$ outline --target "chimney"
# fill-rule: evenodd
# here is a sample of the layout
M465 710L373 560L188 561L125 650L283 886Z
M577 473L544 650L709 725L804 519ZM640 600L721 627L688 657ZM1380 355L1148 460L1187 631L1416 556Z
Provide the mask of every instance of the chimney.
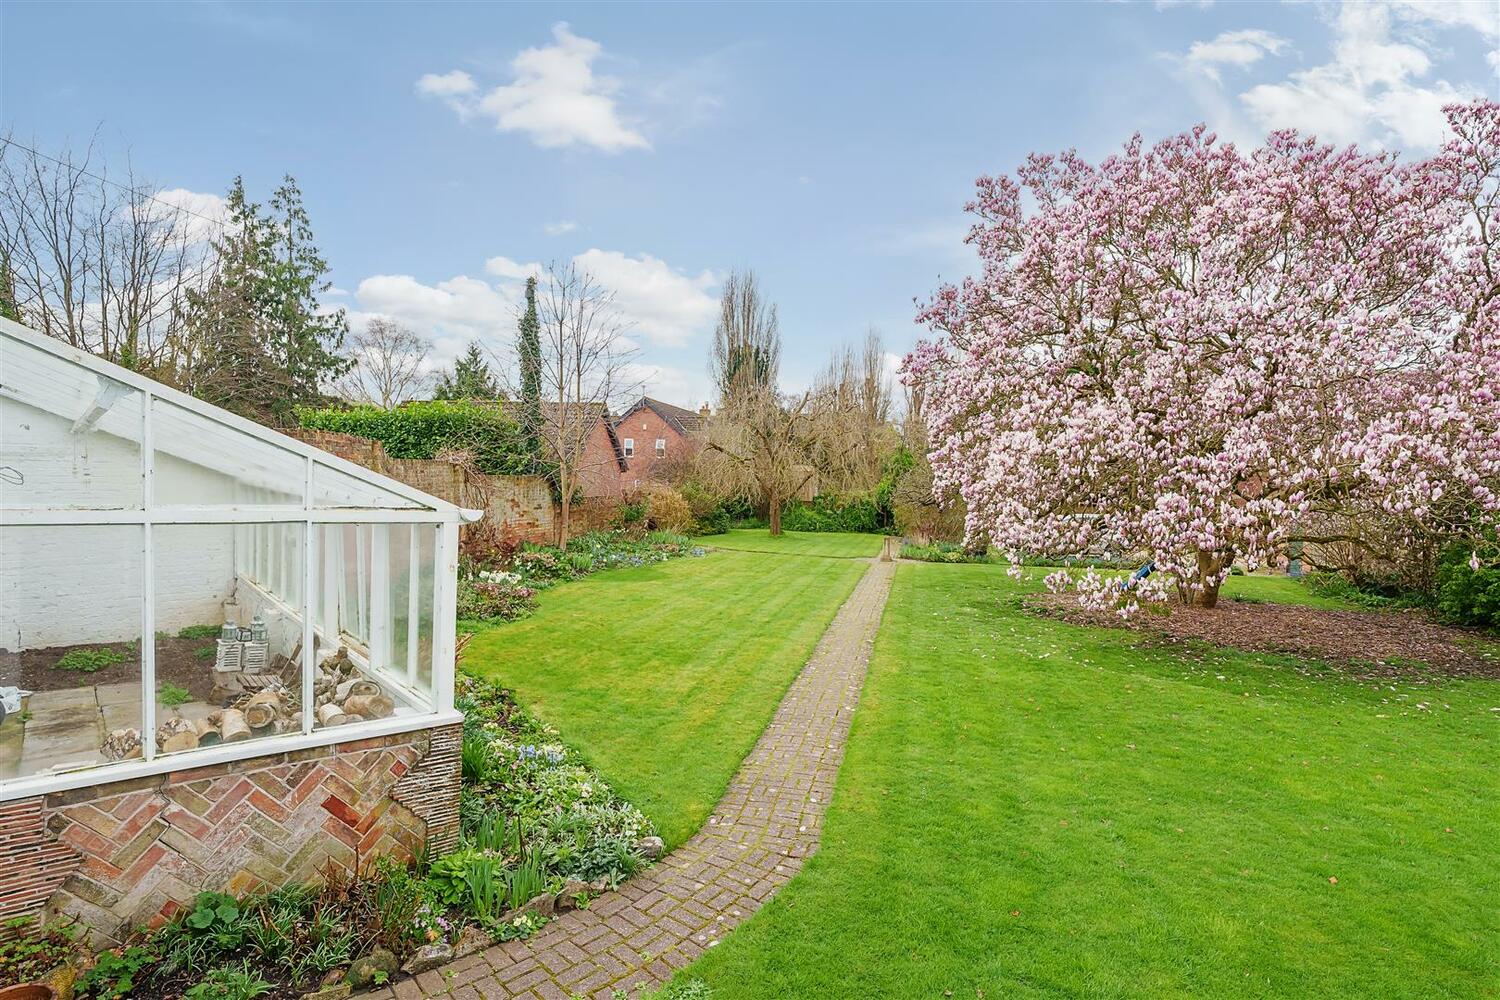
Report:
M710 409L708 404L705 402L700 406L699 415L702 420L707 420L710 415Z

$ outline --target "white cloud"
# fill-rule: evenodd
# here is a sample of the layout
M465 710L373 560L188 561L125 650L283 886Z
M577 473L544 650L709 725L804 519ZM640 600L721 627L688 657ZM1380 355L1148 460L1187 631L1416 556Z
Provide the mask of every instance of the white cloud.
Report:
M356 285L348 315L356 329L377 315L399 321L434 342L434 362L448 363L476 339L497 357L505 357L511 349L527 276L544 274L544 266L495 255L484 262L485 278L461 275L429 285L409 275L373 275ZM592 248L572 259L615 295L615 303L629 329L621 341L622 348L636 347L638 341L652 347L679 347L708 333L718 312L717 276L708 269L690 276L647 254L634 256ZM688 376L671 374L676 370L664 367L656 377L675 392L690 384Z
M707 269L694 276L673 269L665 262L648 254L632 257L617 251L590 249L574 258L575 264L591 273L616 294L616 304L632 324L632 332L658 345L680 346L711 326L718 309L718 300L714 292L719 279Z
M1401 27L1408 17L1425 17L1426 6L1392 8L1381 4L1345 3L1338 13L1333 61L1291 74L1283 83L1257 85L1241 95L1242 102L1255 122L1267 129L1292 126L1338 143L1362 141L1428 148L1441 144L1448 131L1441 111L1442 105L1465 99L1470 92L1443 79L1423 82L1432 69L1432 57L1417 43L1392 39L1393 20Z
M213 239L219 236L222 229L228 221L228 208L226 199L216 194L196 192L181 187L154 192L153 196L156 202L184 212L183 223L189 237L196 241Z
M375 275L361 281L354 292L359 307L350 313L351 323L358 327L373 316L381 316L401 322L434 341L434 360L440 363L450 360L476 340L494 349L509 341L515 328L518 300L513 290L462 275L429 286L408 275Z
M473 93L478 89L477 83L469 73L461 70L454 70L444 74L425 73L418 81L415 87L420 95L444 98L460 98Z
M564 235L578 229L578 223L570 220L564 220L558 222L545 224L542 229L546 235L554 237Z
M1279 55L1287 45L1286 41L1269 32L1257 29L1222 32L1210 41L1194 42L1183 60L1190 69L1197 70L1216 82L1220 80L1219 66L1247 67L1257 62L1267 55Z
M689 370L678 367L641 362L626 364L622 381L639 387L636 395L643 394L676 405L695 410L711 398L711 386L706 370Z
M522 132L541 148L559 148L580 145L611 152L651 148L649 141L620 115L614 96L620 86L613 78L594 75L593 64L603 51L600 43L573 34L564 21L553 25L554 45L524 49L512 62L514 81L480 94L478 84L464 71L425 75L417 82L418 93L440 98L462 116L479 115L491 120L498 130Z
M1215 126L1236 139L1258 141L1268 130L1291 127L1333 143L1358 142L1379 147L1433 148L1445 139L1448 130L1441 109L1445 104L1471 99L1482 91L1476 86L1434 75L1435 60L1448 54L1432 40L1433 30L1475 32L1490 42L1500 40L1500 9L1493 4L1388 0L1381 2L1344 2L1332 22L1333 40L1329 61L1291 72L1286 78L1253 84L1232 100L1223 87L1221 68L1250 69L1268 55L1281 55L1286 42L1258 29L1227 32L1210 41L1195 43L1184 56L1174 57L1186 81Z
M496 256L486 260L484 270L488 273L497 277L524 282L529 277L541 274L544 269L540 263L534 262L522 264L504 256Z

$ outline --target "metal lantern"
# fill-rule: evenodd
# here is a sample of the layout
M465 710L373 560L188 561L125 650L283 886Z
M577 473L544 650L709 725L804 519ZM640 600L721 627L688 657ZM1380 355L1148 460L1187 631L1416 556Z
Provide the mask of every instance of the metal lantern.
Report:
M252 618L250 625L250 634L249 639L254 642L263 643L268 641L268 626L261 616L257 615Z

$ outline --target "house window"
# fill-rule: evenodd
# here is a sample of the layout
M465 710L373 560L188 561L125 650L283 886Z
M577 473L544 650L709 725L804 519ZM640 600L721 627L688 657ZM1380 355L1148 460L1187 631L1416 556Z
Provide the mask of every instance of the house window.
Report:
M663 438L658 438L655 442L655 456L658 458L664 458L666 453L666 440Z
M623 439L623 452L625 457L629 458L634 456L634 439L628 437Z

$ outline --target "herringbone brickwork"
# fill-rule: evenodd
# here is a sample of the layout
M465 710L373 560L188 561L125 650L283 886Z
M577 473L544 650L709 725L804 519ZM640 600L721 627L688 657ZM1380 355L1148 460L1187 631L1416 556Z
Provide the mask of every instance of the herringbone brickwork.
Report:
M45 903L49 913L77 915L101 943L120 940L133 927L161 922L203 890L236 892L310 881L330 862L351 870L360 859L382 854L411 857L428 838L442 850L457 837L460 726L280 754L53 794L0 807L0 915L34 912Z

